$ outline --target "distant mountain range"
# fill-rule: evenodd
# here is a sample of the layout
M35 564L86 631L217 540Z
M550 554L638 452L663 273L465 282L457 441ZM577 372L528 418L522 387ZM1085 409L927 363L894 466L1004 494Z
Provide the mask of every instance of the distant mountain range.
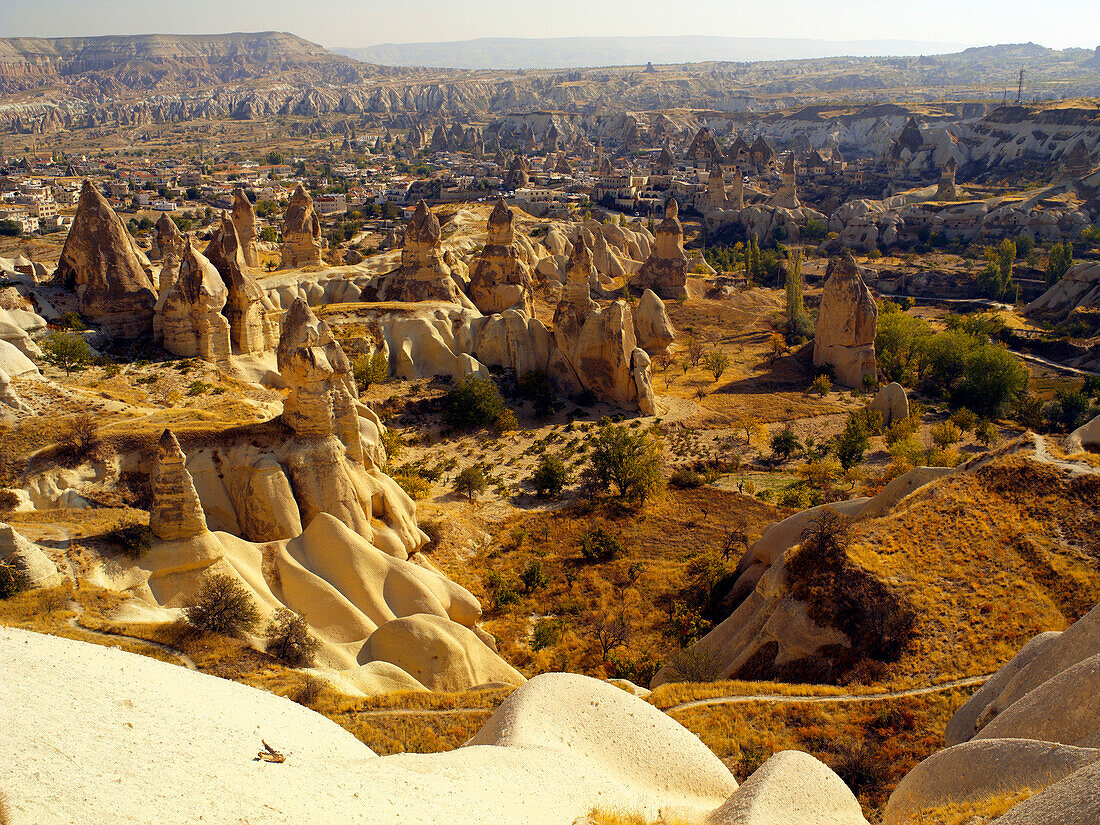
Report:
M741 62L852 56L906 56L958 52L963 48L960 44L898 40L831 41L808 39L744 38L706 36L639 37L505 38L482 38L463 41L395 44L385 44L359 48L332 48L334 52L370 63L393 66L425 66L464 69L525 69L572 68L619 65L672 64L711 61Z

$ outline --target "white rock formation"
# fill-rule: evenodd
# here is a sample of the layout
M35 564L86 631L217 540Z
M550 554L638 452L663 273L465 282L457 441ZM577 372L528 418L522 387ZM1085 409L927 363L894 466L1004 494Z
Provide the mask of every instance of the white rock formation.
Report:
M777 825L791 823L802 825L867 825L860 804L852 792L830 768L809 754L798 751L782 751L773 755L744 782L721 807L709 816L707 825Z
M867 376L874 378L878 372L874 344L877 327L878 309L850 253L845 253L842 257L831 261L828 268L817 321L814 352L814 365L832 364L837 382L852 387L860 387Z
M675 338L675 333L662 300L651 289L646 289L633 311L633 319L636 337L639 346L649 354L654 355L668 350Z
M246 820L254 825L299 824L391 825L395 822L446 822L452 825L530 825L535 814L540 825L569 825L595 808L636 811L651 821L665 812L696 822L721 805L737 786L731 774L698 739L667 716L616 687L575 675L543 675L516 691L468 745L446 753L379 757L341 727L304 707L270 693L116 649L0 627L0 656L7 664L4 673L5 702L0 704L0 776L14 823L177 822L183 810L189 820L225 825ZM277 766L254 758L264 740L287 757ZM181 770L149 771L150 753Z
M893 422L906 419L909 415L909 406L907 396L904 387L896 382L892 382L880 388L870 405L871 410L878 412L882 417L883 426L890 426Z

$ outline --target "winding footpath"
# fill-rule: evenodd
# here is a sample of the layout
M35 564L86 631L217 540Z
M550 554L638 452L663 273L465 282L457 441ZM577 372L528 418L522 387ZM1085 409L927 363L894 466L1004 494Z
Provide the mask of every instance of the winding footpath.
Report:
M84 613L84 608L77 603L78 615L69 619L68 624L81 632L105 639L116 641L120 640L149 647L174 657L187 669L197 671L198 668L194 660L185 653L168 645L128 634L118 633L93 629L80 624L80 620Z
M766 694L729 695L689 701L666 708L664 712L669 714L694 708L718 705L756 702L781 704L788 703L807 703L818 704L883 701L931 694L961 688L983 685L991 675L966 678L940 684L890 692L861 694L804 694L800 695Z

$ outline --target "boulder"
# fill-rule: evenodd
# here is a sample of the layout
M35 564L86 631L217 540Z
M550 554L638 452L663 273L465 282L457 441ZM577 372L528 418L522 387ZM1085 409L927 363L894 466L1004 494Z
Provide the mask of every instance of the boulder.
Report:
M870 405L871 410L878 412L882 418L883 425L889 427L893 422L906 419L909 415L909 406L907 396L904 387L896 382L892 382L879 389Z
M0 560L15 567L23 572L32 588L47 588L60 585L65 579L51 559L45 554L41 548L24 537L7 524L0 523Z
M299 268L322 263L321 253L322 242L319 218L312 199L303 186L298 184L291 197L285 214L283 228L283 241L281 249L282 268Z
M39 375L39 369L25 354L12 344L0 338L0 370L7 374L9 378L15 378L27 375Z
M566 673L541 673L510 695L466 745L513 747L536 752L542 749L568 748L593 770L607 773L631 789L667 794L676 793L698 798L727 798L737 790L737 783L726 767L696 736L653 707L617 687L581 675Z
M7 407L14 413L27 415L34 414L34 408L24 402L14 387L12 386L11 379L3 369L0 369L0 402Z
M531 271L520 255L515 245L514 215L502 198L498 200L488 219L488 238L472 274L468 290L469 297L483 314L489 315L515 308L534 318L534 310Z
M667 351L674 340L675 333L666 311L664 303L651 289L646 288L633 311L633 320L637 342L640 347L651 355Z
M792 822L801 825L867 825L859 802L840 777L827 766L809 754L798 751L782 751L773 755L738 788L725 803L708 817L708 825L787 825Z
M151 331L156 295L146 264L122 222L101 194L86 180L83 185L72 225L61 253L56 275L67 287L76 290L78 311L86 320L102 327L110 335L125 339L133 339Z
M602 308L591 298L590 285L593 269L583 242L577 242L566 285L554 315L554 337L561 360L552 362L550 376L561 389L573 385L589 390L601 399L621 404L638 404L638 387L634 375L634 352L637 348L630 307L623 300L614 301L606 308Z
M282 420L300 436L317 438L337 434L343 440L350 456L359 461L363 457L354 402L358 393L351 371L351 365L339 343L335 340L327 323L319 321L303 300L297 299L285 315L277 351L278 369L289 389L289 394L284 403Z
M152 258L164 258L172 253L178 256L183 252L184 239L175 222L171 218L167 212L163 212L156 222L151 254Z
M275 307L253 276L246 258L246 251L240 240L235 223L223 216L220 227L208 245L205 253L220 274L228 291L225 307L225 314L229 322L231 342L241 355L258 355L273 350L280 334Z
M1030 691L998 714L976 734L973 740L1014 738L1039 740L1091 748L1100 748L1100 652L1067 668Z
M1014 704L1042 685L1080 662L1100 654L1100 606L1093 609L1064 631L1043 633L1032 639L952 716L946 727L946 740L949 745L971 740L1001 714L1011 709ZM1067 714L1080 712L1059 705L1060 711Z
M1079 770L1047 788L1040 793L1017 805L996 820L997 825L1086 825L1093 825L1100 820L1100 793L1096 792L1100 784L1100 765L1094 763Z
M1018 739L985 739L960 744L936 752L921 762L904 777L891 795L884 810L884 825L906 825L920 821L927 813L954 805L982 802L987 799L1041 789L1089 765L1100 761L1100 750L1081 748L1047 742Z
M1066 440L1066 451L1071 454L1085 450L1095 450L1100 449L1100 416L1097 416L1071 433Z
M816 328L814 358L815 365L832 364L838 382L851 387L860 387L867 376L874 378L878 372L874 344L877 327L878 308L850 253L846 252L829 263Z

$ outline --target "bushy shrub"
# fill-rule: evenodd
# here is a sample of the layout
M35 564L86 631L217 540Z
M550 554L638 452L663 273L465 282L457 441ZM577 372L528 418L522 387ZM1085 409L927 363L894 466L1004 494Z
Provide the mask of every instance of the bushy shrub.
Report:
M1089 399L1081 390L1059 390L1056 394L1054 399L1043 408L1043 414L1050 428L1057 431L1064 432L1072 431L1083 424L1091 418L1093 413Z
M534 559L529 562L520 574L520 580L523 584L526 592L530 593L544 589L550 584L550 577L545 571L540 560Z
M538 495L557 497L569 482L572 474L569 468L558 455L543 455L540 459L528 482L535 488Z
M249 593L236 579L227 574L218 573L209 576L200 588L186 603L184 615L188 623L198 629L229 636L239 636L254 629L259 619L259 613Z
M61 369L68 375L75 371L82 369L90 363L92 356L92 349L82 337L71 332L52 331L44 340L39 342L44 358L48 363Z
M819 396L823 397L831 391L832 387L832 383L828 376L824 375L819 375L812 381L810 388L810 392L816 392Z
M931 429L930 434L934 444L941 449L945 449L961 440L962 434L960 427L956 425L952 420L936 423Z
M770 436L769 445L775 458L781 462L786 460L792 455L801 449L801 442L790 423Z
M581 534L580 539L580 551L583 559L588 562L606 562L622 557L626 552L624 546L618 538L601 526L597 526Z
M645 433L631 433L628 429L605 424L593 440L590 458L591 477L597 490L607 491L614 487L620 498L641 503L661 487L661 461L655 440Z
M307 707L313 707L325 692L328 686L325 680L308 672L303 677L292 697L292 701Z
M560 620L548 618L544 618L537 621L533 629L531 645L532 650L538 651L556 644L561 639L562 629Z
M684 489L693 489L702 486L705 482L704 476L687 468L678 468L669 479L672 486Z
M427 497L430 493L432 488L431 482L420 473L394 473L392 477L405 492L414 500L420 500Z
M381 435L381 443L386 452L388 461L392 462L400 458L404 451L406 446L406 442L402 434L397 430L393 428L387 428Z
M15 559L0 559L0 599L6 599L19 594L30 588L30 580L23 565Z
M546 418L553 414L558 405L556 389L547 374L541 371L530 371L521 378L518 387L521 397L532 401L535 414L541 418Z
M721 664L714 655L706 651L693 647L689 647L677 652L668 663L669 682L689 682L700 683L716 681L721 675L722 669Z
M506 407L502 396L497 386L492 380L479 378L471 375L460 380L445 396L443 419L446 424L457 429L479 429L490 427L501 429L515 428L515 416ZM506 413L511 415L510 420Z
M292 667L308 667L313 665L316 652L320 646L319 640L311 633L307 622L298 614L284 608L277 611L269 622L265 631L267 652Z
M370 355L364 355L357 358L353 364L353 377L359 390L364 391L372 385L384 382L389 376L389 366L385 353L380 350Z
M106 540L117 547L122 553L133 558L140 558L144 556L150 547L153 535L149 526L141 523L131 523L116 528L105 536Z

